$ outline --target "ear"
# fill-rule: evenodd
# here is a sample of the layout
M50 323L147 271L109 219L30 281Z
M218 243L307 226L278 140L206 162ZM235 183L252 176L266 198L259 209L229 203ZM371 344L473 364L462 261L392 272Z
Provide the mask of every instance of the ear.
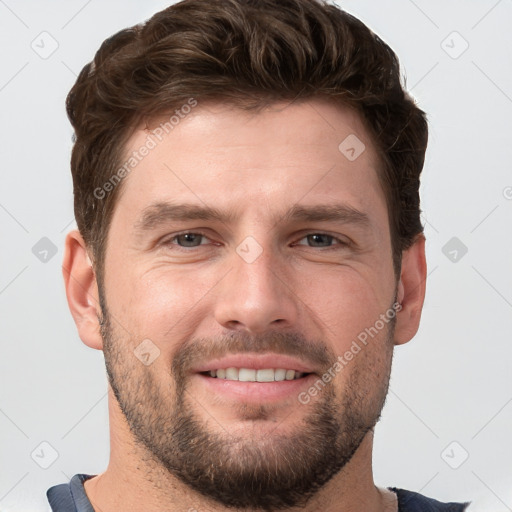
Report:
M419 234L410 248L402 252L401 278L398 284L397 299L402 306L397 315L394 340L396 345L404 344L413 338L418 330L425 296L426 284L426 275L425 238L423 234Z
M99 297L95 273L88 255L86 245L78 230L74 230L67 235L65 243L65 251L62 268L68 305L77 327L80 338L87 346L100 350L102 349L102 338L100 332L100 326L101 310L99 304Z

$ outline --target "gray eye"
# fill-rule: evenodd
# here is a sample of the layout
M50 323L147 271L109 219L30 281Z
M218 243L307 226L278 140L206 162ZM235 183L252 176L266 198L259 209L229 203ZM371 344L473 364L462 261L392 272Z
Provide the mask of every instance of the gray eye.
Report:
M313 247L323 247L330 246L334 238L335 237L325 234L310 234L312 235L307 235L306 239L308 240L308 243L311 243Z
M203 235L196 233L184 233L175 237L175 239L180 246L187 247L195 247L201 245L201 240L203 237Z

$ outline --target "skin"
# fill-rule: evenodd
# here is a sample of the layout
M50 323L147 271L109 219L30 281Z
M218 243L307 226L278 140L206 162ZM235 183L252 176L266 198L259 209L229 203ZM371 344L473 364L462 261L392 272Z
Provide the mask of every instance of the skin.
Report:
M277 104L257 114L218 104L199 105L125 177L109 229L103 289L120 355L139 376L148 371L158 385L172 397L177 390L168 374L170 362L190 340L221 340L230 333L263 337L269 332L298 333L335 356L345 354L358 334L374 324L396 299L402 304L392 333L385 328L332 379L331 389L339 405L350 392L350 382L357 382L370 410L378 416L389 377L393 347L407 342L417 333L424 299L426 272L424 236L420 235L402 257L401 278L397 281L393 271L389 223L384 195L377 176L378 158L360 117L352 111L317 99L299 103ZM111 450L108 470L84 484L90 500L102 512L118 510L221 511L228 509L194 491L162 467L133 434L112 390L109 386ZM197 419L207 424L212 435L226 430L255 443L305 432L304 420L325 397L320 393L304 406L293 395L272 403L252 398L214 395L195 374L188 376L186 402ZM367 432L349 462L302 507L287 509L308 511L397 510L394 494L378 488L373 482L372 463L373 430ZM102 351L98 285L85 242L76 230L68 234L63 268L69 306L84 344ZM137 227L142 214L151 203L173 201L236 211L237 216L227 222L196 220L164 223L142 232ZM294 205L311 206L344 203L368 215L368 227L333 221L287 221L283 215ZM159 357L147 368L131 355L143 339L150 339L160 351ZM349 161L337 148L349 134L355 134L367 147L355 161ZM175 235L181 231L205 233L201 246L179 252ZM249 236L254 238L263 252L250 264L235 249ZM305 236L323 232L353 245L316 246ZM143 145L149 132L139 129L126 147L127 155Z

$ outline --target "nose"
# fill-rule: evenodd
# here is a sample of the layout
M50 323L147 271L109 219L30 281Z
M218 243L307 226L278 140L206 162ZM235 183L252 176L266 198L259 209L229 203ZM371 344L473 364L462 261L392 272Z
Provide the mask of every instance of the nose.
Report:
M269 329L292 327L296 324L300 302L297 296L285 262L277 262L278 256L271 254L271 250L265 250L254 262L248 262L235 253L233 257L233 264L232 269L220 283L216 294L215 315L216 320L223 328L231 330L245 330L255 334L263 332Z

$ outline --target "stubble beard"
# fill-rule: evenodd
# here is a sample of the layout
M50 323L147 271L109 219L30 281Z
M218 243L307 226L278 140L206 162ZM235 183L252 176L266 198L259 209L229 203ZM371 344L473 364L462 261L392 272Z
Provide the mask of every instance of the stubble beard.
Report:
M110 384L137 444L143 448L154 462L184 484L209 500L228 508L251 510L275 511L304 506L330 480L344 468L380 417L387 393L391 366L394 320L388 324L385 338L372 342L386 344L387 348L378 354L369 346L356 356L341 397L337 393L332 383L321 390L316 400L307 406L297 403L296 407L308 411L297 426L280 429L279 424L265 435L248 436L228 430L207 414L204 419L196 412L204 410L187 390L188 381L181 363L188 358L177 354L169 371L175 390L174 397L169 392L171 382L164 383L133 355L134 340L122 338L113 326L105 304L103 303L102 333L106 366ZM243 418L258 432L257 423L272 418L272 407L262 406L241 408ZM265 350L264 338L256 342L246 334L235 333L226 342L231 348ZM267 333L281 348L294 346L298 338L281 333ZM378 379L369 387L368 380L374 379Z

